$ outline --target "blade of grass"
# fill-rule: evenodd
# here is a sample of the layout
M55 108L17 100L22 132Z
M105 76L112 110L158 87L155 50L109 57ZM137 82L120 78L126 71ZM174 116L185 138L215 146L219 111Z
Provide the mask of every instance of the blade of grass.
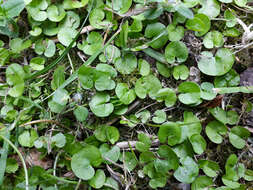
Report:
M160 53L156 51L151 48L147 48L141 51L145 52L144 53L160 62L164 64L168 65L168 64L163 54Z
M88 11L88 13L86 17L79 30L79 31L75 37L61 55L50 64L46 66L43 70L38 71L34 73L25 79L27 80L28 80L28 81L33 79L47 72L53 68L62 61L67 54L68 54L74 43L75 43L79 36L87 20L92 9L94 2L93 4L94 0L92 3L92 5Z
M11 146L17 153L22 163L24 169L25 177L25 182L26 186L25 189L28 190L29 190L29 182L28 173L25 161L22 155L15 145L7 138L5 136L1 135L0 134L0 138L1 138Z
M4 142L1 155L0 162L0 186L2 185L4 177L5 170L6 168L6 163L8 155L9 144L5 141ZM10 134L8 131L6 134L6 138L8 139L10 138Z
M18 98L22 100L23 100L32 104L33 106L45 111L45 109L39 105L39 104L35 102L30 99L23 96L22 96L20 97Z
M213 91L219 94L234 93L240 93L238 92L245 93L253 93L253 86L241 86L237 87L231 87L217 88L213 88Z

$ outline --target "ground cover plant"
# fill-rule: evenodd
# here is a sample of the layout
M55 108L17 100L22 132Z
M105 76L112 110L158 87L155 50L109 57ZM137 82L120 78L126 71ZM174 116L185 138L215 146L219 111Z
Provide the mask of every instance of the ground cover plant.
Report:
M0 190L63 190L76 189L131 190L144 189L203 190L253 190L253 113L252 108L253 78L252 59L253 33L253 1L247 0L85 0L0 0Z

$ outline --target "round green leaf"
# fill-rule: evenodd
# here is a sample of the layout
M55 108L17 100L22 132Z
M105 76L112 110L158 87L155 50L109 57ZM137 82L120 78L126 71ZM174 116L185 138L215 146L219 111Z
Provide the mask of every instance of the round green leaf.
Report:
M110 45L105 48L104 55L107 61L110 63L113 62L111 63L115 63L116 59L121 56L121 52L120 51L116 46Z
M72 0L64 0L63 5L65 10L66 9L74 9L83 7L87 4L89 0L74 1Z
M181 102L188 105L190 104L194 104L199 102L200 100L200 88L197 83L191 82L182 82L178 87L178 92L181 94L178 97L180 101Z
M175 91L169 88L163 88L159 90L156 95L156 100L159 102L165 101L166 108L167 107L171 107L176 103L177 97Z
M227 114L223 109L219 107L217 107L209 109L209 111L213 116L214 117L219 121L224 124L227 124L228 123L227 120L228 122L227 118Z
M135 100L136 97L135 92L133 89L129 90L129 88L127 84L125 83L118 83L116 88L115 91L115 92L117 96L120 100L122 103L127 105L131 103Z
M96 189L98 189L102 187L104 185L106 178L104 171L102 169L98 169L95 174L88 182L90 186Z
M182 130L180 126L176 123L166 123L162 125L161 126L158 132L158 137L161 143L165 143L167 141L170 146L173 146L179 143L180 143L182 134Z
M199 168L201 168L206 175L213 178L217 176L220 169L219 165L216 162L208 160L199 160L198 162Z
M47 10L47 15L49 20L55 22L59 22L65 17L66 13L63 8L63 6L58 4L59 5L50 5Z
M209 125L206 126L206 130L205 131L209 139L213 142L217 144L218 144L222 143L223 137L221 136L224 136L227 132L227 127L222 123L218 121L213 121L207 124Z
M246 0L234 0L235 4L239 6L240 7L245 7L248 1Z
M209 17L204 14L196 14L193 19L191 19L187 20L186 25L186 27L190 30L196 31L199 37L200 36L201 36L208 32L211 26L211 23Z
M74 114L77 120L81 122L85 121L87 119L88 115L88 113L89 113L87 108L82 106L78 106L74 111Z
M77 31L72 28L62 28L58 33L57 35L59 42L63 44L65 46L69 46L69 45L75 37L77 35Z
M191 185L191 189L194 190L204 190L209 187L213 184L212 178L205 176L199 176Z
M169 146L165 145L160 145L158 150L157 152L160 157L166 159L166 162L167 160L169 166L169 170L171 169L176 170L178 168L179 164L179 160L176 154L175 153Z
M82 42L82 44L78 43L77 47L81 50L86 54L88 55L92 55L94 54L102 48L103 44L103 39L101 35L99 34L101 33L96 32L92 32L88 35L87 39Z
M68 28L77 29L79 27L80 23L80 18L78 14L72 11L68 11L66 17L60 22L58 27L60 28L58 29ZM53 26L51 29L51 31L53 27L54 28Z
M179 41L174 41L176 42L171 42L166 46L165 53L165 57L167 61L167 62L172 64L176 62L179 63L185 62L187 60L188 56L188 50L186 46L183 42Z
M106 117L110 115L113 112L114 108L113 104L112 103L108 103L110 100L110 96L108 94L104 93L98 93L94 96L93 96L89 104L90 107L92 112L97 116L100 117Z
M45 59L41 57L35 57L30 60L30 65L33 70L37 70L38 71L44 69Z
M195 134L190 137L190 141L193 147L195 153L200 154L201 154L205 151L207 144L205 140L202 136L198 134Z
M46 57L50 57L54 56L56 49L56 48L55 44L53 40L48 40L47 46L45 50L44 54Z
M167 27L169 39L171 41L180 41L184 36L184 27L180 26L176 26L172 24L168 25Z
M142 99L144 99L148 93L151 98L155 98L155 97L157 93L161 88L162 87L160 81L153 75L147 75L149 76L144 76L140 78L136 81L135 88L135 92L138 97Z
M181 160L182 167L181 165L174 173L174 177L179 181L183 183L187 183L187 184L191 183L195 180L198 175L199 171L198 165L195 163L193 159L187 156Z
M240 126L235 126L237 127L234 127L230 130L229 135L229 140L232 145L236 148L238 149L242 149L245 145L246 144L245 140L250 136L250 132L247 129Z
M137 59L135 55L131 53L127 53L122 57L124 58L120 58L120 57L116 59L115 63L114 63L117 70L122 74L129 74L133 72L136 69L137 65Z
M92 178L95 174L95 170L93 168L90 164L90 161L86 158L81 156L83 155L79 153L74 154L74 155L71 160L71 167L74 173L77 177L82 179L84 180L88 180Z
M182 80L186 80L188 77L190 72L189 71L188 67L185 65L180 65L173 67L173 77L177 80L181 79Z
M105 13L104 13L103 9L97 8L93 8L89 16L89 21L92 26L98 29L108 28L107 27L109 26L110 22L108 21L103 21L104 17L105 17Z
M198 63L198 67L200 70L202 72L207 75L214 76L218 76L226 74L232 68L234 61L234 57L232 53L229 49L223 48L221 49L219 49L214 58L211 52L205 52L207 51L202 52L200 61Z
M233 27L235 26L237 22L235 14L235 12L236 11L232 10L227 9L227 11L226 9L224 13L224 17L227 21L226 22L226 26L229 27ZM232 3L232 0L231 1Z
M19 166L16 160L12 158L8 158L6 164L5 172L6 171L8 173L14 173L18 170Z
M210 0L206 1L200 1L200 3L202 6L198 11L198 13L201 13L206 15L210 18L214 18L218 16L220 13L220 3L216 0Z
M157 62L156 61L156 66L159 73L160 74L165 77L167 78L170 77L171 71L171 70L167 65Z
M125 152L123 155L123 161L125 165L126 168L130 171L131 171L137 166L138 160L137 161L135 155L131 152Z
M208 32L205 36L203 40L203 43L206 48L211 49L215 47L218 48L218 47L222 47L224 43L224 41L222 33L221 33L218 31L210 31L212 32Z
M158 124L165 122L166 120L166 116L167 118L166 112L165 112L162 110L156 110L154 114L155 115L152 119L153 122L156 123L160 123Z
M201 94L200 94L202 99L207 100L211 100L215 98L217 94L217 92L216 94L213 90L214 87L212 83L207 82L203 82L202 84L201 82Z
M162 188L166 185L167 179L166 177L162 177L158 178L152 178L149 182L150 187L152 187L154 189L158 188L158 187Z
M139 59L138 62L138 68L139 72L142 76L146 76L149 75L150 71L150 65L147 61L143 59Z
M233 69L232 68L229 72L224 75L220 76L216 76L214 82L214 84L216 88L223 87L234 87L240 84L240 75Z

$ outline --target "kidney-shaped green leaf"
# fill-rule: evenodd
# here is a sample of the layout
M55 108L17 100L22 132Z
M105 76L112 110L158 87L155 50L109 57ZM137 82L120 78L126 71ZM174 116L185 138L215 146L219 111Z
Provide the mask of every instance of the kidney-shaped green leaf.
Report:
M232 68L234 61L234 56L231 51L231 50L224 48L218 50L215 56L210 52L205 51L201 53L201 57L199 61L198 62L198 67L200 70L202 72L207 75L214 76L220 76L226 74Z

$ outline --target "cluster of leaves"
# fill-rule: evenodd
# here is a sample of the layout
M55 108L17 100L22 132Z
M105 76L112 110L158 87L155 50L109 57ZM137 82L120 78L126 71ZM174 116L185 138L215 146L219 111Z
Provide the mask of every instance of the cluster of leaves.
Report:
M3 38L0 42L0 75L0 96L0 138L2 145L0 163L0 184L3 189L43 189L47 190L60 189L77 189L80 185L89 188L109 190L132 186L134 188L143 179L148 179L150 188L155 189L169 186L168 181L175 181L191 185L191 190L209 190L246 190L253 179L252 165L243 163L237 154L250 148L250 132L244 127L240 117L231 104L224 109L218 106L206 110L203 124L195 112L208 102L216 101L219 92L216 88L226 88L225 92L232 92L231 87L238 87L241 79L234 66L236 59L233 51L223 46L242 34L236 19L242 8L251 11L245 0L192 0L178 1L156 0L124 0L120 1L106 0L10 0L0 1L0 33ZM23 150L14 148L18 146L28 151L36 149L41 158L51 159L55 155L53 168L48 169L40 165L31 167L27 170ZM226 162L224 167L222 160L213 160L217 151L212 150L213 145L229 149L229 154L223 155ZM136 128L142 126L152 128L155 135L151 136L143 132L137 132ZM133 131L135 142L125 136L126 127L122 130L120 126L128 126ZM24 166L24 173L9 145L17 151ZM202 77L197 80L192 80L191 69L199 71ZM183 110L183 118L167 111L177 108ZM147 105L139 111L131 113L136 103ZM66 179L70 170L79 181ZM57 177L56 168L66 173L65 177ZM247 112L251 111L253 105L248 101ZM151 149L155 142L159 142L156 149ZM132 173L136 174L136 179L132 179ZM213 20L218 20L220 24L215 24ZM12 181L14 175L19 177ZM192 38L198 41L195 45ZM154 107L146 104L159 105ZM111 127L110 120L114 121Z

